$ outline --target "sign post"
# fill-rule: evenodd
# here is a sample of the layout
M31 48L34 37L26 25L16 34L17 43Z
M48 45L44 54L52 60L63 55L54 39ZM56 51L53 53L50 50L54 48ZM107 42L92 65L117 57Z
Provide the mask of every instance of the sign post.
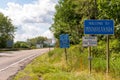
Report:
M88 51L89 54L88 54L89 66L89 72L91 75L92 63L92 58L91 51L91 47L89 45L88 49L89 53Z
M60 48L64 48L65 50L65 51L66 63L67 61L67 49L65 49L71 47L70 46L69 35L67 34L61 34L60 37Z
M50 44L52 43L52 39L48 39L47 41L49 45L49 53L50 51Z
M109 54L110 56L109 49L109 35L114 34L114 24L113 20L85 20L84 25L84 33L87 34L92 34L90 35L96 34L100 34L107 35L107 42L106 46L107 44L106 49L107 52L106 57L106 64L107 62L106 67L106 72L108 75L109 71L109 66L110 68L109 61ZM89 55L92 56L90 55L91 53L89 49L89 51ZM91 71L91 66L90 68L90 73ZM91 64L91 62L88 63Z
M88 53L90 54L88 54L89 66L89 72L91 75L92 63L92 57L91 50L91 46L97 46L97 37L93 36L85 36L82 38L83 42L83 46L86 47L87 45L88 49Z
M109 72L110 62L109 57L110 59L109 47L109 35L107 35L107 43L106 47L107 45L106 49L107 47L107 51L106 60L107 58L106 64L107 62L106 67L106 71L107 75Z
M48 39L45 41L43 42L48 45L49 51L50 53L50 44L52 43L52 39Z

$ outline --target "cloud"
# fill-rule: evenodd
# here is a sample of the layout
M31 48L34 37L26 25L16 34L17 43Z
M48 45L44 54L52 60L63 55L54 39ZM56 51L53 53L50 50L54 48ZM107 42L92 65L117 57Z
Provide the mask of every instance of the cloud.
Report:
M10 17L12 19L12 23L18 28L15 36L15 41L21 40L24 41L28 38L30 38L38 36L44 36L53 38L53 34L49 31L49 28L53 22L53 20L52 20L55 10L55 6L57 2L57 0L38 0L33 3L32 3L21 5L17 3L9 2L7 5L8 7L4 9L0 9L0 13L1 12L5 15Z
M54 37L51 31L48 30L41 35L44 36L48 38L52 38L53 40Z

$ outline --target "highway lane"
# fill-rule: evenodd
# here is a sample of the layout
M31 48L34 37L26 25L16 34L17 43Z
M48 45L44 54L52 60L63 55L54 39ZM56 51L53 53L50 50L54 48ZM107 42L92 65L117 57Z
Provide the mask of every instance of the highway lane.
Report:
M47 48L43 49L39 49L29 50L13 51L9 53L0 53L0 80L7 80L10 76L14 75L20 70L27 64L36 57L40 55L49 51L49 49Z

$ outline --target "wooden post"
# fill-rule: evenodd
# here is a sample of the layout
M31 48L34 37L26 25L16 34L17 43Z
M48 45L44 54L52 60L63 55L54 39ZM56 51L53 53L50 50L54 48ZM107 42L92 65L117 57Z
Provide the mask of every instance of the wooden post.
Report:
M67 49L65 47L65 54L66 64L67 62Z
M109 47L109 35L107 35L107 39L106 52L107 52L106 57L107 61L106 59L106 72L108 75L109 72L110 63L109 65L110 62L109 59L110 58Z

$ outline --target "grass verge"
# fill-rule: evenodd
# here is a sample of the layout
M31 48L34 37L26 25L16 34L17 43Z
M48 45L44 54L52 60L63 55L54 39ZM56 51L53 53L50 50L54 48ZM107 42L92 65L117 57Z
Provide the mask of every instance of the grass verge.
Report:
M114 76L111 76L115 72L111 72L110 75L110 76L106 76L104 72L105 70L105 60L99 57L95 57L93 60L93 67L92 74L89 74L87 70L88 66L87 53L87 49L80 48L78 44L77 46L73 46L69 49L67 50L68 54L68 60L66 63L64 53L64 49L60 49L56 48L56 49L48 53L44 54L43 55L38 57L31 63L23 70L18 73L14 79L15 80L118 80L120 79L119 75L119 71L116 72L117 76L114 74ZM114 67L114 69L119 69L115 67ZM114 71L112 68L111 71L113 70Z

